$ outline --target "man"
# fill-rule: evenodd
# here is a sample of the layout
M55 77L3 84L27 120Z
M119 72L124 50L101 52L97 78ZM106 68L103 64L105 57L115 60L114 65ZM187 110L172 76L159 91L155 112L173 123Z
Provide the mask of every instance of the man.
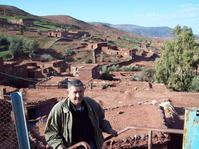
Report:
M49 115L48 118L45 130L45 137L48 144L55 149L64 149L81 141L85 141L90 145L92 149L101 149L104 141L103 138L102 131L110 134L117 137L117 132L113 129L108 121L104 119L104 111L98 103L92 99L88 97L84 97L84 85L79 79L75 79L68 82L68 98L61 101L54 106Z

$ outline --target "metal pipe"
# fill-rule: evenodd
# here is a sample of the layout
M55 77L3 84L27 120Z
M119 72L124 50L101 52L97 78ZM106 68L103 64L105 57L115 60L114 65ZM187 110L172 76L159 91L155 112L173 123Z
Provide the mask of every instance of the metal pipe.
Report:
M16 127L16 131L18 143L18 147L21 149L30 149L30 145L28 133L26 122L24 111L24 107L23 100L21 92L15 92L11 94L12 106L12 107L14 114L15 121Z
M82 146L86 149L91 149L90 145L87 143L83 141L79 142L73 145L66 149L75 149L81 146Z
M152 149L152 131L150 129L148 132L148 149Z
M145 127L129 126L131 127L127 127L119 131L118 130L118 135L126 131L131 129L138 130L155 131L162 132L177 134L183 134L183 130L181 129L163 129L159 128ZM108 136L103 140L106 141L112 138L114 136L112 135Z

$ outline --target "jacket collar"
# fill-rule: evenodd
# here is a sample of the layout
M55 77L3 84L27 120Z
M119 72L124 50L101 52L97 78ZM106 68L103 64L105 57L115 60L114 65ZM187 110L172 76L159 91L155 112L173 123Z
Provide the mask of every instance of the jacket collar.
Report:
M68 96L65 100L64 98L63 111L65 113L67 113L69 110L70 104L70 100ZM92 111L92 109L88 101L89 99L87 97L83 97L84 102L86 106L88 109L88 111Z

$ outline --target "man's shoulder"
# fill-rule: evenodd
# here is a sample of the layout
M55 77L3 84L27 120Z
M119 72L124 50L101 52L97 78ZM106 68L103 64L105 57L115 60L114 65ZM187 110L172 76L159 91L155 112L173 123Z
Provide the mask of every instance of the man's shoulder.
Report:
M85 102L89 104L90 105L100 106L98 102L95 100L89 97L85 96L84 98Z
M97 102L93 99L87 96L85 96L84 99L86 102L91 102L95 103Z
M52 110L57 111L57 110L61 110L62 108L67 106L67 98L64 99L60 101L54 105Z

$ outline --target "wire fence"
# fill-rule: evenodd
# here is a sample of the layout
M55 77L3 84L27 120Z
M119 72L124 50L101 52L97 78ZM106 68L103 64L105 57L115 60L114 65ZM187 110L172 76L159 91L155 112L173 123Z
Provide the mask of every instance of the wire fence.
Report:
M13 116L12 107L11 103L9 101L2 99L0 99L0 149L18 149L17 138L16 134L16 130Z

